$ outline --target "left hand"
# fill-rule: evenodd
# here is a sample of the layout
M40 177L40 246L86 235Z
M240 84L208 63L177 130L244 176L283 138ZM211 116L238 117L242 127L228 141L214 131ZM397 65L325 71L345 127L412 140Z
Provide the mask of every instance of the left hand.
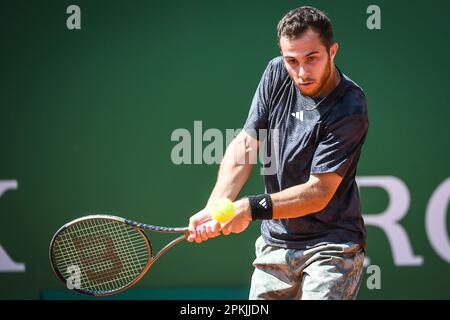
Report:
M187 240L191 242L195 241L196 243L200 243L210 238L217 237L220 233L220 224L215 220L211 218L211 212L206 208L193 215L189 220L189 230L190 234Z
M236 214L232 219L225 223L221 225L221 230L223 235L228 235L231 233L240 233L244 231L252 221L250 207L248 198L244 198L235 202L234 201L234 205Z

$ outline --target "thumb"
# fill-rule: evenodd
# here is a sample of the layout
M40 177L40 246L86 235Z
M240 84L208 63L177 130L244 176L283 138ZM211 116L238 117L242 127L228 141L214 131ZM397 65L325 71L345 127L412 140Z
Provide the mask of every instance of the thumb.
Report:
M195 224L194 219L191 218L189 221L188 229L192 235L193 232L195 232L196 222Z
M197 236L196 229L197 225L199 224L196 220L195 218L191 218L189 221L188 229L190 234L187 240L190 241L191 241Z

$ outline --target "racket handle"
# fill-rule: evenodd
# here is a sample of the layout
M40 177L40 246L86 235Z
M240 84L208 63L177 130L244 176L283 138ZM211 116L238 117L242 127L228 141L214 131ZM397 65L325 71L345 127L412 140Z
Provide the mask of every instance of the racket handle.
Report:
M150 225L130 220L125 220L125 224L126 223L131 226L137 227L142 229L146 229L157 232L168 233L184 233L185 235L189 235L189 232L187 227L176 227L178 228L165 227Z

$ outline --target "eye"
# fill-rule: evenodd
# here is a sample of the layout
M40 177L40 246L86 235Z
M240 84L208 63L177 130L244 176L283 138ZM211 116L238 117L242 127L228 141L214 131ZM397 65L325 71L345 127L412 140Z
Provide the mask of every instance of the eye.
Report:
M292 64L296 64L297 62L298 61L294 59L290 59L286 61L288 62L288 63L292 65Z
M318 59L314 56L311 57L307 57L307 61L310 62L312 62Z

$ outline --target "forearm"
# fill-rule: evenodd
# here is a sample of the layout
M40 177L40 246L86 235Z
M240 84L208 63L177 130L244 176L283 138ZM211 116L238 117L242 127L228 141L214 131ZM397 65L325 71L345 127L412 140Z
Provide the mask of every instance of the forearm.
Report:
M252 167L251 165L236 165L234 166L230 165L222 164L218 176L217 181L208 201L208 205L212 202L220 198L228 198L233 201L237 196L250 175Z
M304 216L323 210L329 201L329 190L321 186L317 183L309 182L308 183L302 184L288 188L280 192L272 194L271 195L273 210L273 219L294 218Z
M252 141L243 132L230 144L226 151L220 166L216 183L210 196L208 201L208 205L219 198L229 198L233 202L250 176L253 166L254 155L257 151L256 141Z
M272 201L272 219L278 219L297 218L323 210L328 204L340 183L341 179L337 174L327 174L320 174L320 178L316 176L311 176L308 182L288 188L280 192L269 194ZM243 198L236 202L236 206L239 212L251 219L251 211L248 198Z

